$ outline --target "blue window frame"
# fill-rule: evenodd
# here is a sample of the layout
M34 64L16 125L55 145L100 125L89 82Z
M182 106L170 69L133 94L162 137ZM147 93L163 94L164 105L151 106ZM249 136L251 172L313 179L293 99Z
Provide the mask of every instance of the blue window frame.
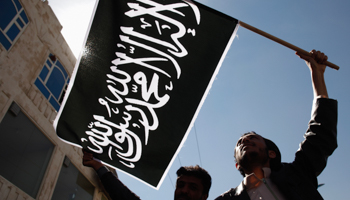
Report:
M42 69L34 83L37 87L48 100L57 112L59 109L66 91L67 86L69 82L69 77L67 72L63 66L60 62L54 55L50 54L44 64Z
M13 45L19 37L26 27L29 21L24 9L20 3L19 0L1 0L0 7L0 42L5 48L8 51Z

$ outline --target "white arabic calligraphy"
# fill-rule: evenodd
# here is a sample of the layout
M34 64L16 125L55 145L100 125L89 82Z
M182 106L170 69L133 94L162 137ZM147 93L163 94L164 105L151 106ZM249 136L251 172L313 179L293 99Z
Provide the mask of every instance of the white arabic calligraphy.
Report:
M149 0L136 0L148 7L147 8L137 3L126 3L131 9L123 14L130 18L139 18L140 27L132 27L120 26L121 34L119 35L120 41L116 46L120 49L114 54L118 57L111 61L110 73L105 74L107 78L106 82L109 93L98 99L99 104L107 110L107 116L93 115L93 121L88 124L88 130L86 131L87 139L82 137L81 142L90 142L87 148L94 153L101 154L107 149L109 158L113 160L115 154L119 159L119 162L130 168L135 168L134 163L138 162L142 155L143 146L148 144L150 131L156 131L160 123L158 117L156 110L166 105L170 99L169 93L174 89L172 73L176 73L175 78L179 79L181 75L181 69L176 59L187 55L188 53L186 49L179 40L187 34L195 36L195 28L190 28L186 29L185 25L171 17L167 16L166 13L170 12L184 18L185 16L179 9L188 7L191 8L195 16L198 25L200 21L200 16L198 8L191 2L187 1L165 5ZM169 35L170 41L161 40L155 35L150 36L147 31L155 26L158 34L163 36L171 31L179 30ZM140 51L150 53L142 58L135 56ZM144 134L144 145L140 133L141 130ZM154 23L150 23L150 17L154 19ZM175 70L169 70L172 65Z

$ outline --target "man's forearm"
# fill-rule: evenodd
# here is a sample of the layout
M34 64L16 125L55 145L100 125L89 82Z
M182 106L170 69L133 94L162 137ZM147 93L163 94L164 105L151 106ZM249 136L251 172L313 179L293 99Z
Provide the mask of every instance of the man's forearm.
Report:
M328 94L325 82L324 75L323 73L319 72L315 72L311 71L311 76L313 88L314 94L314 98L316 98L320 96L324 98L328 98Z
M100 177L102 183L104 187L110 196L113 200L139 200L141 199L126 186L111 172L107 172Z

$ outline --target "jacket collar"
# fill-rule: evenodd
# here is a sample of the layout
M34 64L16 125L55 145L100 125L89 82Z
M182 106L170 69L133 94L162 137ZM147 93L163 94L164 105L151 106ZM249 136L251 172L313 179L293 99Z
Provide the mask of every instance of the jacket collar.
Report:
M253 173L249 174L246 174L243 180L243 184L246 189L249 190L253 188L255 188L259 186L259 185L263 183L263 179L260 179ZM264 167L266 168L262 168L262 169L264 173L264 178L269 178L271 173L271 170L272 169Z
M244 185L242 181L237 188L236 186L235 195L235 196L239 196L243 193L244 189Z

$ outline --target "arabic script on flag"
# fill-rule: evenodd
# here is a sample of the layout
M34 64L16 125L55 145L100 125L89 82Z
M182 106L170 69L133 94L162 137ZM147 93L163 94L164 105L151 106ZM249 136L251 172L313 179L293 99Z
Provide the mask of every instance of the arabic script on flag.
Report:
M72 80L62 107L55 122L56 131L59 138L68 143L85 149L91 152L106 165L119 169L154 187L158 188L177 153L185 140L204 100L232 40L236 29L237 20L195 2L174 0L100 0L97 5L82 55L73 75Z

